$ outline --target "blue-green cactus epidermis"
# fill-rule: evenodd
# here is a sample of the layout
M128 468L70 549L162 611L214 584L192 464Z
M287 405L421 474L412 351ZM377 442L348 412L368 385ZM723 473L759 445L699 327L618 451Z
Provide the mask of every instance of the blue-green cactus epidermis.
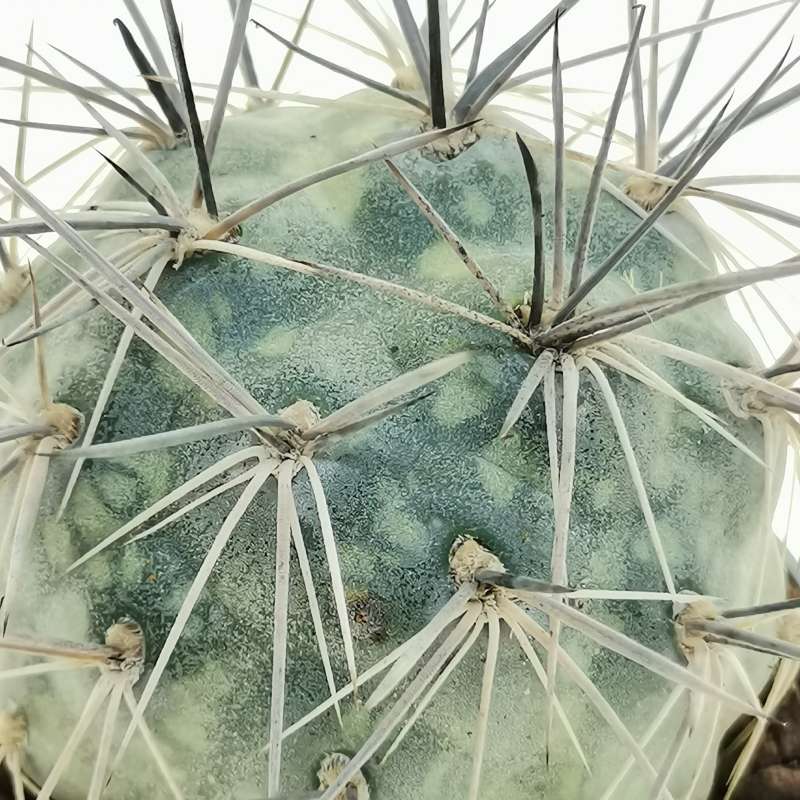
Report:
M369 636L356 639L357 662L363 669L422 627L452 592L446 556L456 534L473 534L516 572L549 577L553 516L543 405L537 394L508 439L499 441L497 431L533 359L503 335L352 284L297 275L246 260L212 254L194 257L161 279L157 294L197 338L268 409L277 410L304 398L325 414L410 368L469 347L474 359L436 384L433 396L314 457L329 501L347 591L368 599L377 620ZM54 462L17 628L96 642L115 617L132 615L145 629L152 664L192 578L235 495L227 494L156 535L131 546L116 546L66 577L63 572L74 558L175 486L247 440L236 436L153 454L87 464L64 519L53 515L71 462ZM148 718L188 797L249 797L262 795L269 708L276 495L274 480L263 490L224 551L149 709ZM609 371L633 443L677 586L735 600L746 595L760 538L761 468L666 397ZM291 257L315 259L430 291L477 310L491 311L477 284L379 162L289 198L243 224L241 243ZM486 798L593 798L618 767L625 751L565 676L559 679L558 692L594 769L589 778L557 722L550 769L544 767L544 693L518 647L502 638L483 777ZM415 150L397 161L459 235L504 296L518 303L531 282L532 242L530 203L518 151L510 132L486 126L479 141L453 160L437 161ZM568 555L569 582L595 588L663 591L663 581L612 423L594 382L584 374L579 397L577 463ZM347 109L265 109L230 119L223 128L212 171L219 203L228 210L291 178L415 130L414 120L376 108L364 119ZM366 769L374 798L384 800L461 798L467 789L485 643L482 637L397 752L383 766ZM213 404L142 343L135 340L95 440L110 441L219 418ZM58 399L90 413L121 327L102 312L48 335L47 350ZM32 772L42 779L63 744L86 696L89 677L74 674L2 684L29 715ZM670 688L659 679L566 630L561 640L633 730L641 733ZM380 715L345 701L343 730L331 711L285 742L282 787L287 791L313 789L315 768L326 751L355 752ZM291 577L286 721L291 722L326 698L327 688L296 562ZM657 233L649 234L622 266L596 293L596 298L623 296L631 291L704 276L697 263ZM653 334L738 364L752 361L751 351L722 301L659 324ZM669 603L594 602L585 610L676 661ZM307 479L300 475L294 488L339 685L348 680L316 513ZM714 411L757 453L761 448L759 424L730 416L714 379L688 368L649 359L676 387ZM606 193L600 201L589 257L591 269L637 221L635 215ZM144 751L135 746L109 789L115 800L162 796ZM184 197L195 175L192 152L185 147L152 156ZM567 169L568 250L576 235L588 178L584 168ZM57 797L78 797L91 771L92 747L85 747L65 779ZM550 151L534 148L544 192L546 243L552 242ZM30 380L28 354L16 358L18 381ZM127 198L128 190L113 180L105 195ZM683 226L688 245L703 259L707 255Z

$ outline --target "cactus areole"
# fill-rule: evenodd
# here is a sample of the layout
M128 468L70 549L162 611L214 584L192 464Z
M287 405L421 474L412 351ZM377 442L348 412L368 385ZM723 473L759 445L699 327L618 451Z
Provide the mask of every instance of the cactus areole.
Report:
M734 279L718 274L710 232L685 200L658 207L672 183L599 171L488 107L481 120L445 133L432 128L431 115L401 98L370 87L313 109L261 103L226 119L201 159L188 102L188 126L172 143L121 154L83 216L138 214L153 225L86 229L79 217L48 212L4 171L4 180L60 240L41 255L2 317L0 487L3 591L0 690L10 707L0 719L0 746L14 785L55 800L168 798L539 799L619 797L705 797L721 735L738 714L764 715L755 697L773 662L762 652L785 656L769 620L753 629L761 647L739 648L741 629L723 610L783 600L781 558L769 527L782 473L781 383L758 375L762 366L726 302ZM291 182L365 152L364 163L294 189ZM230 216L267 191L276 194L257 214ZM620 258L617 249L655 212L658 217ZM603 269L608 273L580 297L584 280ZM211 163L214 213L202 160ZM414 80L399 92L426 99Z

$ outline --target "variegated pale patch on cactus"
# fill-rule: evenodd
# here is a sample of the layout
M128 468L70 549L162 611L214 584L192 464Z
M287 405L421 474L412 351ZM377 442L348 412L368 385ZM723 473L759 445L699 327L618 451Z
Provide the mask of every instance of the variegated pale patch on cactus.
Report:
M0 750L18 800L25 785L40 799L321 797L325 800L484 798L704 797L724 727L740 712L757 719L730 788L743 773L775 701L762 708L757 695L774 658L797 659L791 623L798 601L783 601L781 553L770 528L788 446L797 447L794 345L765 371L724 298L747 286L800 273L799 261L723 273L732 253L681 196L702 193L750 212L781 218L781 211L695 186L699 172L734 133L792 98L766 98L785 66L782 59L747 97L703 109L704 129L685 151L658 138L705 26L717 24L706 4L661 107L651 79L645 116L639 50L644 8L632 7L619 82L593 158L566 149L558 21L579 2L564 0L500 56L481 68L488 1L461 42L473 48L463 85L455 92L449 29L466 5L430 0L420 28L404 0L395 0L396 23L382 23L358 0L346 0L376 36L397 79L386 85L321 58L299 46L310 3L291 42L267 30L289 50L365 82L369 88L312 108L282 106L280 90L259 91L244 34L252 4L232 1L233 31L210 122L200 126L173 3L162 0L177 82L133 0L127 1L138 34L116 23L162 115L117 83L105 94L70 83L42 56L42 68L0 58L0 65L33 80L70 92L121 150L87 208L52 211L20 176L0 165L0 176L15 195L0 298L0 445L1 688L9 710L0 716ZM496 93L526 86L515 71L544 37L551 37L553 143L492 106ZM639 108L634 164L607 161L627 86ZM249 88L248 111L224 117L237 63ZM31 273L21 267L16 238L40 256ZM108 109L130 116L137 128L121 131L107 120ZM60 236L50 249L33 237L47 230ZM23 99L19 142L30 124ZM36 216L18 219L21 203Z

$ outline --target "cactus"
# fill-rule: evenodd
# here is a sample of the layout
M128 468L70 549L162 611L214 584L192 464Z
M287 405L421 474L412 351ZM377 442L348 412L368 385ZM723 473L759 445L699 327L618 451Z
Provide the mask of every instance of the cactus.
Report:
M457 45L449 30L466 5L430 0L421 27L404 0L385 24L357 0L346 0L380 43L396 78L388 85L304 49L310 2L291 42L258 21L252 36L287 49L274 89L260 90L245 34L252 3L232 0L232 32L208 123L201 124L175 10L161 0L177 79L134 0L125 0L134 25L114 21L155 106L68 53L62 55L111 90L103 93L68 80L30 45L26 64L0 57L0 66L23 76L17 169L0 172L13 197L11 220L2 224L0 427L2 690L9 709L0 716L0 752L17 800L26 788L39 798L322 798L328 800L475 798L704 797L713 776L716 746L738 713L756 720L728 788L733 794L777 701L757 697L776 657L784 692L800 652L791 624L798 602L784 600L782 554L771 523L788 454L796 444L795 339L775 364L763 365L726 301L733 292L800 273L798 260L738 270L729 247L686 200L698 194L753 214L787 220L788 213L697 184L702 169L738 131L794 99L772 89L791 65L785 58L760 75L751 94L722 104L727 87L698 112L702 129L659 140L704 29L761 8L714 18L707 2L659 107L657 58L651 61L646 109L639 53L645 9L632 5L627 43L586 57L623 56L619 79L592 158L567 148L558 21L581 13L578 0L563 0L494 60L484 57L487 0ZM76 132L76 126L28 120L26 99L35 80L72 95L95 122L77 131L115 140L101 185L85 208L52 210L23 176L25 133L31 126ZM525 57L550 42L552 142L497 106L497 94L528 88ZM292 54L354 78L366 87L333 102L289 107L278 87ZM628 88L638 113L630 161L608 160ZM225 116L237 65L246 84L248 110ZM107 112L127 115L134 127L115 128ZM450 65L468 52L466 77ZM59 237L49 248L35 237L46 231ZM23 267L20 242L38 257Z

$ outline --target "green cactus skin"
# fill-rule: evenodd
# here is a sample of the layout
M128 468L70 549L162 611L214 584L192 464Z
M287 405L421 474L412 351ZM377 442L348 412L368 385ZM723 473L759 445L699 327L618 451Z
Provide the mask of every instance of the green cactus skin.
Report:
M277 411L301 399L312 402L323 415L411 368L468 348L472 360L433 385L431 396L314 456L331 511L346 589L362 602L354 646L362 671L423 627L453 592L447 554L457 535L473 535L515 572L549 579L553 516L543 404L537 393L507 440L497 438L503 419L533 359L500 333L353 285L297 275L243 259L212 254L193 257L161 279L156 293L194 335L268 410ZM143 625L152 664L203 556L239 490L226 494L141 542L116 546L65 576L72 560L175 486L250 439L245 434L143 455L87 463L64 518L54 515L72 462L60 456L51 469L40 525L30 550L19 614L10 628L79 641L99 641L110 621L127 614ZM146 715L187 798L263 798L270 688L276 489L271 479L240 523L215 569ZM677 587L744 603L752 596L753 567L762 544L759 522L764 497L762 468L668 398L608 369L608 374L628 427ZM245 223L239 239L246 245L298 259L312 259L412 286L486 312L488 306L476 283L379 162L292 196ZM559 677L558 694L593 769L588 776L557 720L548 770L544 752L544 694L518 646L503 631L480 797L520 800L598 797L628 754L566 676ZM530 284L532 241L528 189L512 133L486 124L478 142L450 161L413 151L396 160L459 235L505 297L519 303ZM583 371L579 398L577 463L568 555L569 583L580 587L664 591L663 581L611 419L593 380ZM230 118L223 129L215 159L215 185L221 209L232 208L272 186L415 130L416 120L381 96L373 113L354 124L349 109L265 109ZM364 773L376 800L439 800L467 795L485 649L485 632L405 740L383 766L370 761ZM141 342L134 340L96 441L112 441L220 418L212 403ZM33 776L41 781L66 740L93 680L85 671L1 683L0 689L26 709ZM97 312L50 335L46 347L56 396L89 414L122 326ZM561 641L637 737L643 732L672 686L567 629ZM342 729L331 710L285 742L281 787L288 794L316 789L315 771L326 752L355 752L388 706L371 712L345 699ZM326 699L327 690L296 559L291 574L286 725ZM592 299L612 300L664 284L705 276L696 262L658 233L650 233ZM754 355L722 300L658 323L650 334L737 364L754 364ZM586 601L584 610L678 663L669 603ZM293 485L338 685L348 681L315 507L307 478L300 474ZM715 380L696 370L639 354L676 387L715 413L757 454L762 450L760 425L731 415ZM137 739L108 789L114 800L168 797ZM606 192L602 195L589 260L598 264L637 218ZM192 152L181 148L151 155L183 197L195 178ZM584 168L567 168L568 261L589 179ZM91 774L94 749L86 746L59 785L57 800L83 797ZM532 142L544 196L545 242L551 243L552 176L550 151ZM703 260L705 252L697 232L675 211L664 224ZM29 352L19 347L11 373L18 385L34 386ZM699 757L694 746L674 772L690 777ZM115 179L100 194L120 200L133 195ZM744 660L754 686L764 677L765 661ZM781 597L777 564L769 562L767 586ZM634 768L625 796L645 796ZM19 308L1 321L6 331L27 312Z

